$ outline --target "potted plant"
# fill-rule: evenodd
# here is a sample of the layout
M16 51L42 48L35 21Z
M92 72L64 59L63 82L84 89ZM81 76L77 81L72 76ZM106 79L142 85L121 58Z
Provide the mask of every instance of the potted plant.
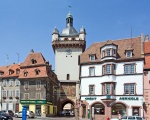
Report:
M14 98L19 99L19 97L17 96Z
M9 99L12 99L12 96L10 96Z

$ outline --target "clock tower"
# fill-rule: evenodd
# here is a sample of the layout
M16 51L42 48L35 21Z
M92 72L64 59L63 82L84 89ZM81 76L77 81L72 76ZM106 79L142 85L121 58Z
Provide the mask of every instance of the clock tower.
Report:
M55 72L59 80L64 91L64 94L65 95L61 94L61 98L65 98L64 97L64 95L67 96L68 99L69 97L72 101L76 101L74 100L79 99L79 75L80 69L78 64L79 60L79 55L85 50L86 44L86 32L84 28L82 26L79 31L78 33L75 28L73 26L73 17L70 12L69 12L66 18L66 27L63 29L61 33L60 34L56 27L54 29L52 33L52 46L54 51L55 57Z

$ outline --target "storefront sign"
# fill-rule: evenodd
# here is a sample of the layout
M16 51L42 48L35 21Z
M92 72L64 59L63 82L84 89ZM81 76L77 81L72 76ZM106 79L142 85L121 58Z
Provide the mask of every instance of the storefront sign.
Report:
M46 104L46 100L20 100L20 103L23 104Z
M139 100L139 98L137 97L120 97L119 100Z
M87 97L89 98L85 98L85 100L96 100L98 98L94 97Z

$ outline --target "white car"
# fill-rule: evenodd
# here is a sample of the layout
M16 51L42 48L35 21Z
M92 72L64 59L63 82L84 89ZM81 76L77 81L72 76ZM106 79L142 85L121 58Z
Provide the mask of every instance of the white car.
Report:
M35 113L32 111L27 111L27 118L35 118ZM13 115L17 118L23 117L22 116L22 111L16 113Z
M144 119L140 116L124 116L123 115L122 120L142 120Z

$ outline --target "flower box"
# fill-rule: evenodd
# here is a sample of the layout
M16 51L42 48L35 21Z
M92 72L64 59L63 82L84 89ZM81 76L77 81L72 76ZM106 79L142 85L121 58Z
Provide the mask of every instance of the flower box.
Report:
M3 97L3 99L6 99L6 97Z
M19 99L19 97L17 96L14 98Z
M9 97L9 99L12 99L12 97Z

